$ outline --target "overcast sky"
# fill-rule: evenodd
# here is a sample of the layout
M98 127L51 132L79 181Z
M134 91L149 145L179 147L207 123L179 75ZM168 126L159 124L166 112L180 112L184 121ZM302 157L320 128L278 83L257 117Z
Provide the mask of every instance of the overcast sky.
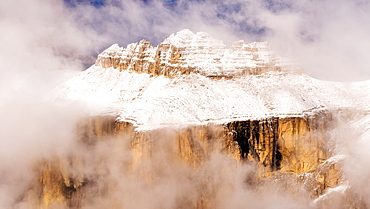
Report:
M247 42L260 41L269 41L274 50L295 61L302 65L306 73L316 78L339 81L348 81L370 79L370 60L368 56L370 48L370 2L365 0L301 0L297 1L289 0L180 0L52 0L48 1L38 0L5 0L0 3L0 25L2 30L0 41L3 47L0 51L0 59L5 60L0 66L3 70L8 64L13 65L18 56L37 57L32 64L37 69L43 68L54 69L84 69L93 63L97 54L112 44L117 43L122 46L145 39L157 45L172 33L187 28L194 32L205 31L229 45L233 42L242 39ZM23 69L20 65L12 67Z

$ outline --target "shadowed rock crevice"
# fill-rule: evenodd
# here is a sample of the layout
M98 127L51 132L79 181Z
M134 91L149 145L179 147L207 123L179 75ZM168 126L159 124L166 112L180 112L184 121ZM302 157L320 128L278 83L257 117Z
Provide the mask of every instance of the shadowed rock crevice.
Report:
M277 171L281 169L281 163L283 159L283 156L280 151L281 150L279 142L279 120L284 120L277 118L270 118L268 119L260 120L238 121L232 122L227 124L226 128L229 133L232 133L233 139L238 145L240 152L240 157L245 161L255 161L266 167L271 171Z

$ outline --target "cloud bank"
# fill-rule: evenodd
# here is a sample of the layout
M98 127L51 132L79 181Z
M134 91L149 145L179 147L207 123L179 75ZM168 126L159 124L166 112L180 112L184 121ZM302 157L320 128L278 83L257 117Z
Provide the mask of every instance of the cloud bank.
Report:
M1 61L3 69L10 66L20 69L33 67L39 69L76 69L83 70L93 63L97 54L115 42L123 46L145 39L156 45L162 41L170 34L186 28L195 32L204 31L230 45L235 41L242 39L247 42L260 41L269 41L274 50L302 65L305 72L313 77L326 80L343 81L350 81L370 79L370 62L367 56L370 48L370 28L368 21L370 14L370 3L366 1L324 0L299 1L285 0L273 1L237 0L167 1L153 0L149 1L135 0L73 0L54 0L46 2L39 0L19 1L5 1L1 3L1 25L4 32L0 37L2 45ZM20 56L25 66L14 66L14 64L20 65ZM32 59L32 63L27 60Z

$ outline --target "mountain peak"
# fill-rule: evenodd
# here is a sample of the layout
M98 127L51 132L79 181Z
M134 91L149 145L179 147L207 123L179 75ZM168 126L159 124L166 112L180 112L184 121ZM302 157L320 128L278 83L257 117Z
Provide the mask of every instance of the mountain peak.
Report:
M184 47L198 45L221 45L222 47L226 47L224 43L221 41L215 39L207 33L203 32L200 32L194 33L188 29L185 29L173 34L172 34L167 38L164 40L163 44L170 44L176 47Z
M194 34L191 30L187 29L182 29L184 30L181 30L169 36L180 36L185 37L183 36L187 37L186 36L188 37L191 36L195 36L195 32Z

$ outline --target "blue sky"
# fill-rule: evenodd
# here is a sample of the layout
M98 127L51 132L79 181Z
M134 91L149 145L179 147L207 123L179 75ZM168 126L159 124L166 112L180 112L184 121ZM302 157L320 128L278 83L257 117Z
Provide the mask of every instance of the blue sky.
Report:
M89 4L97 8L98 8L107 4L107 0L64 0L65 3L70 6L75 6L79 4ZM160 1L164 3L174 3L178 1L179 0L137 0L135 1L149 2L156 1ZM189 0L192 1L205 1L203 0Z

